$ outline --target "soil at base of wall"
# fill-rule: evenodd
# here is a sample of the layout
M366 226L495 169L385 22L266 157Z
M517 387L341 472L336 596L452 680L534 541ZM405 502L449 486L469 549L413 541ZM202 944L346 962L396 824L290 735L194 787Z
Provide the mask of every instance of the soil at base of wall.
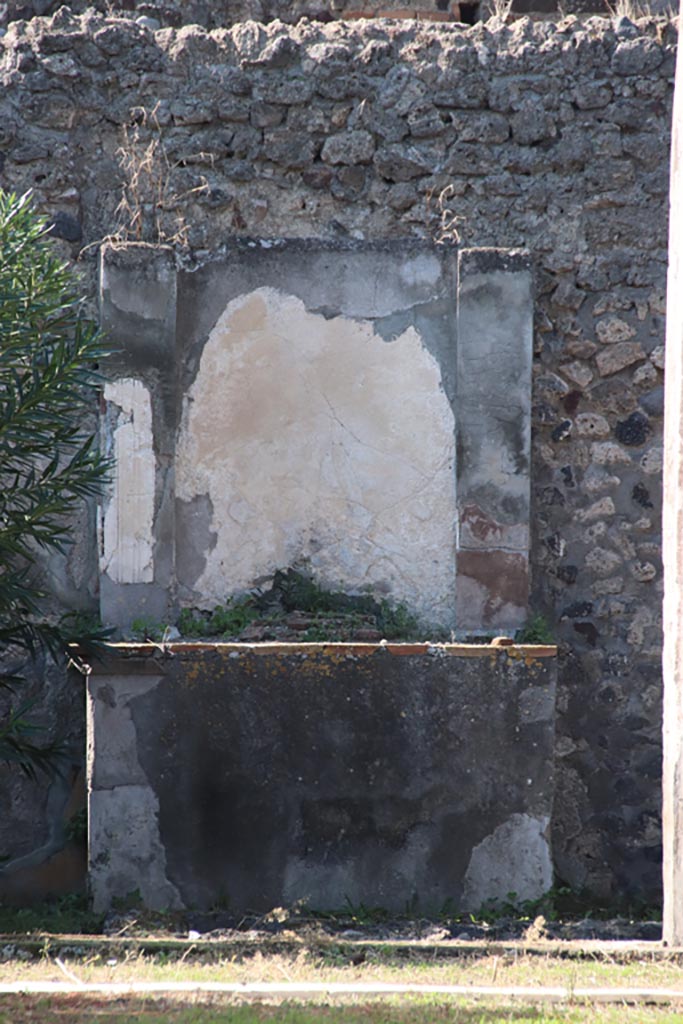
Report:
M176 937L218 941L261 940L278 937L284 940L302 941L329 938L351 941L427 943L472 942L502 942L522 940L534 943L546 940L569 941L659 941L661 937L661 920L630 917L591 918L547 920L543 915L507 915L486 920L469 915L441 919L392 917L379 910L360 908L358 915L329 912L297 916L278 908L269 915L237 917L226 912L188 913L174 916L161 925L161 930ZM126 913L110 913L104 921L103 932L109 936L143 934L147 932L144 916L133 911Z
M635 944L661 942L661 920L620 917L546 920L543 916L510 915L487 921L465 915L455 918L394 918L373 910L375 920L366 920L350 915L327 913L294 916L278 908L269 915L237 917L226 912L156 914L140 911L110 912L98 927L89 925L71 935L49 928L27 931L4 928L0 936L0 961L25 960L44 955L46 947L68 956L91 951L110 954L125 950L163 955L175 952L196 961L228 948L238 956L251 956L257 951L278 953L330 947L348 949L350 955L374 944L390 949L398 957L412 955L417 949L436 949L441 956L455 956L501 944L522 944L527 952L536 950L565 955L606 942L619 943L614 952L628 958Z

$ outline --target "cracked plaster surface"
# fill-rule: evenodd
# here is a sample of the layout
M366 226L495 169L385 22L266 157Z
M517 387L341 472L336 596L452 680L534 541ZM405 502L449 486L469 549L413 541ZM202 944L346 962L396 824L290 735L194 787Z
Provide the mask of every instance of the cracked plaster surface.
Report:
M209 605L254 586L256 581L287 565L306 565L319 581L352 591L366 590L405 603L427 622L452 624L455 581L455 450L453 413L443 389L439 366L412 326L387 344L368 321L311 314L300 300L271 288L260 288L229 303L206 341L197 376L185 400L176 456L176 496L186 502L205 494L212 502L216 541L198 578L179 582L194 591L196 601Z

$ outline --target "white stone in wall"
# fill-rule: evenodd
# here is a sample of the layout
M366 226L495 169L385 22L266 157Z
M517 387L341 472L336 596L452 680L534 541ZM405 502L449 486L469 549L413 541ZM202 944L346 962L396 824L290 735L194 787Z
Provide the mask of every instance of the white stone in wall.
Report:
M205 345L196 379L186 397L176 457L176 496L186 501L207 495L213 506L211 530L217 537L198 579L191 581L195 600L208 606L249 588L281 567L306 566L318 581L352 592L369 591L406 604L427 622L452 625L454 610L454 532L455 498L453 413L442 387L440 369L413 327L389 343L375 334L371 323L340 316L329 318L308 312L298 298L263 287L230 302Z
M105 401L119 409L112 435L108 445L115 460L115 465L109 499L103 509L100 568L114 583L147 583L153 581L153 531L155 484L155 459L153 445L151 401L149 391L141 381L133 378L122 378L105 384Z

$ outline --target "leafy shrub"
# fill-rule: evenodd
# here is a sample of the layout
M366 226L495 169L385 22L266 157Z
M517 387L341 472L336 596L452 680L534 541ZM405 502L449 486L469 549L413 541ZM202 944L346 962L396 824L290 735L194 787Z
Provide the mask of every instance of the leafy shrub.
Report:
M21 649L32 656L41 648L57 657L67 655L69 642L89 636L96 640L101 631L77 633L83 623L50 620L44 610L44 593L39 571L41 553L65 553L70 543L72 520L85 499L99 494L110 465L99 453L95 426L89 427L88 411L94 410L95 389L99 382L97 364L104 354L100 333L86 318L68 268L54 254L46 222L32 210L28 197L0 192L0 474L0 649ZM26 700L0 717L0 761L16 764L29 775L54 766L60 747L37 742L37 727L27 717L32 704ZM0 688L12 691L23 681L19 675L0 671Z

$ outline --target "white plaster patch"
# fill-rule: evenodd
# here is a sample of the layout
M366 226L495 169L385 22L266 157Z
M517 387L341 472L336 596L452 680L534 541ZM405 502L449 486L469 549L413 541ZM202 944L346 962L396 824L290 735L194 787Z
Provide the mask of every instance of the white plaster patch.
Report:
M370 323L341 316L330 319L308 312L300 299L263 287L228 304L204 347L199 372L185 400L176 460L176 495L186 501L205 494L212 501L216 542L197 581L188 581L206 606L253 586L256 580L284 567L305 562L319 581L354 592L369 590L405 603L427 622L452 624L454 609L455 444L453 414L442 387L439 367L412 326L390 344L376 336Z
M150 785L139 761L137 747L137 734L131 713L130 702L157 687L163 677L157 676L138 676L130 675L117 680L115 689L110 682L91 675L89 682L88 719L88 743L87 756L89 785L93 789L105 789L135 785Z
M96 677L91 675L88 685L88 755L89 881L95 907L99 910L110 908L113 898L124 897L137 890L148 907L160 910L183 907L179 890L167 877L166 855L159 830L159 802L139 761L137 732L131 713L131 701L154 689L162 681L160 676Z
M461 906L463 910L477 910L488 900L504 900L513 890L520 901L536 899L549 890L552 884L552 864L549 845L546 836L550 818L546 816L536 817L525 814L514 814L473 849L465 877Z
M110 444L115 463L109 499L103 510L101 570L115 583L147 583L153 581L153 529L155 486L155 459L153 445L151 401L149 391L141 381L131 378L122 378L105 384L104 396L106 401L120 409Z
M109 908L113 899L139 891L145 906L157 910L180 909L184 905L177 889L166 877L166 854L160 838L158 824L159 804L155 793L149 785L124 785L111 789L91 791L89 803L89 850L90 862L89 877L94 907L98 912Z

